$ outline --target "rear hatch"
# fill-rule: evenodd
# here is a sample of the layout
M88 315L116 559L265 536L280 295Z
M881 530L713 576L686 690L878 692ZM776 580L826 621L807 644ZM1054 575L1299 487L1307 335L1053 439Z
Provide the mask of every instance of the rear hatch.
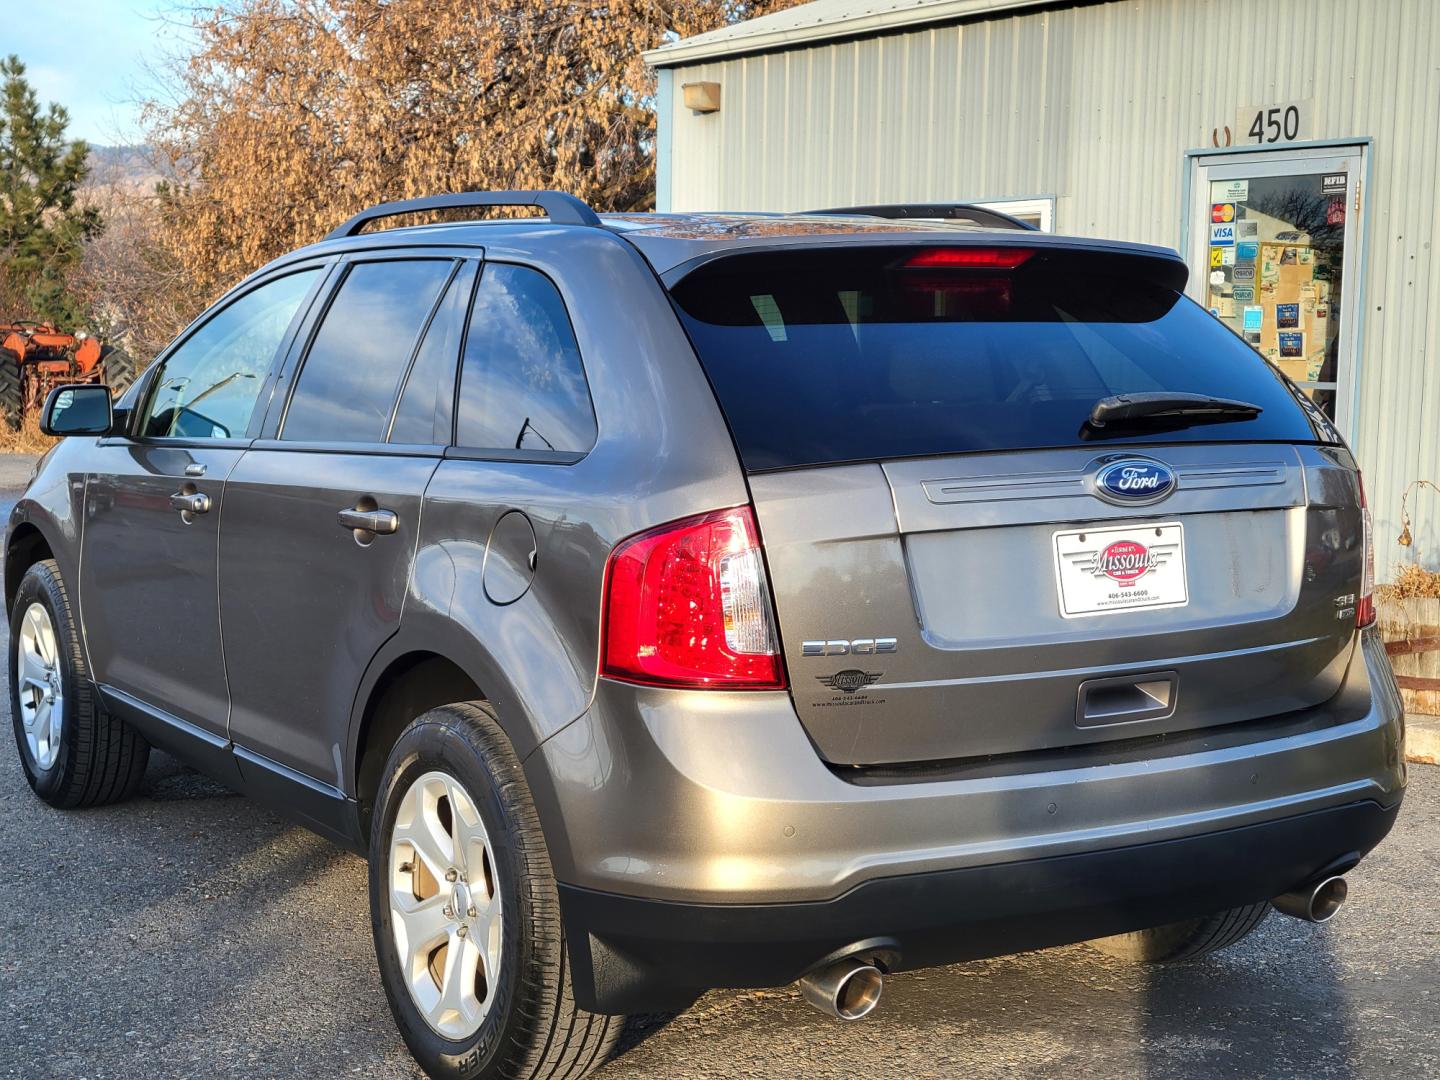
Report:
M796 710L823 757L835 764L896 764L1010 754L1240 722L1317 705L1336 693L1352 647L1364 549L1356 471L1325 419L1239 338L1182 295L1184 265L1163 255L990 243L735 253L696 267L671 289L729 423L751 483Z

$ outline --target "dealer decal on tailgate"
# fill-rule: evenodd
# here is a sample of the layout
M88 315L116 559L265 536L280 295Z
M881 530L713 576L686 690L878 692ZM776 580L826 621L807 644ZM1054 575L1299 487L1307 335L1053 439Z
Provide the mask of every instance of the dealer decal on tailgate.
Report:
M1161 523L1156 525L1108 527L1054 533L1057 583L1061 615L1067 618L1098 615L1119 611L1184 606L1188 601L1182 523Z

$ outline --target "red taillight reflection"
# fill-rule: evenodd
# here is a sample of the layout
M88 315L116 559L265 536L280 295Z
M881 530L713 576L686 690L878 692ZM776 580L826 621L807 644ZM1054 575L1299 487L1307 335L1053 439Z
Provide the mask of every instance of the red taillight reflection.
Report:
M904 265L909 269L980 269L1013 270L1029 260L1035 253L1033 249L1005 247L996 248L978 247L944 247L925 249L912 256Z
M626 540L615 549L607 567L602 675L653 685L780 690L785 686L755 521L751 508L743 507L680 521Z

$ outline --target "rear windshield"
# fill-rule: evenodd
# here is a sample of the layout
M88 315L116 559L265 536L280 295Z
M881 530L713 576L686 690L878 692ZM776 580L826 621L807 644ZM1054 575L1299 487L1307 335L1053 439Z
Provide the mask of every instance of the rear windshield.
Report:
M1179 292L1182 270L1171 261L1128 255L991 249L996 267L954 265L982 258L960 249L865 249L735 255L701 266L671 290L739 447L744 466L753 471L827 463L970 452L1097 444L1193 441L1316 441L1316 431L1279 374L1221 323ZM1242 400L1264 410L1253 419L1216 423L1154 422L1098 432L1085 423L1098 398L1134 392L1186 392Z

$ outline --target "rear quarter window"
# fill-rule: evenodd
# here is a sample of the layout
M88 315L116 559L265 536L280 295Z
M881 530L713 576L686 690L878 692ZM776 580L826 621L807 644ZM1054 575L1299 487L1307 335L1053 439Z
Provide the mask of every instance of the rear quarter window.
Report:
M457 423L457 445L471 449L582 454L593 448L597 434L596 420L578 345L563 301L553 282L538 271L516 264L486 263L476 292L463 354Z
M1316 441L1316 431L1279 373L1229 330L1178 291L1177 267L1165 259L1075 251L1027 251L1017 266L951 266L919 249L863 249L734 255L700 267L673 287L672 294L733 432L744 464L751 471L847 461L1095 444L1191 441ZM1245 400L1263 409L1253 420L1215 424L1156 424L1098 435L1084 424L1097 399L1134 392L1182 392Z

